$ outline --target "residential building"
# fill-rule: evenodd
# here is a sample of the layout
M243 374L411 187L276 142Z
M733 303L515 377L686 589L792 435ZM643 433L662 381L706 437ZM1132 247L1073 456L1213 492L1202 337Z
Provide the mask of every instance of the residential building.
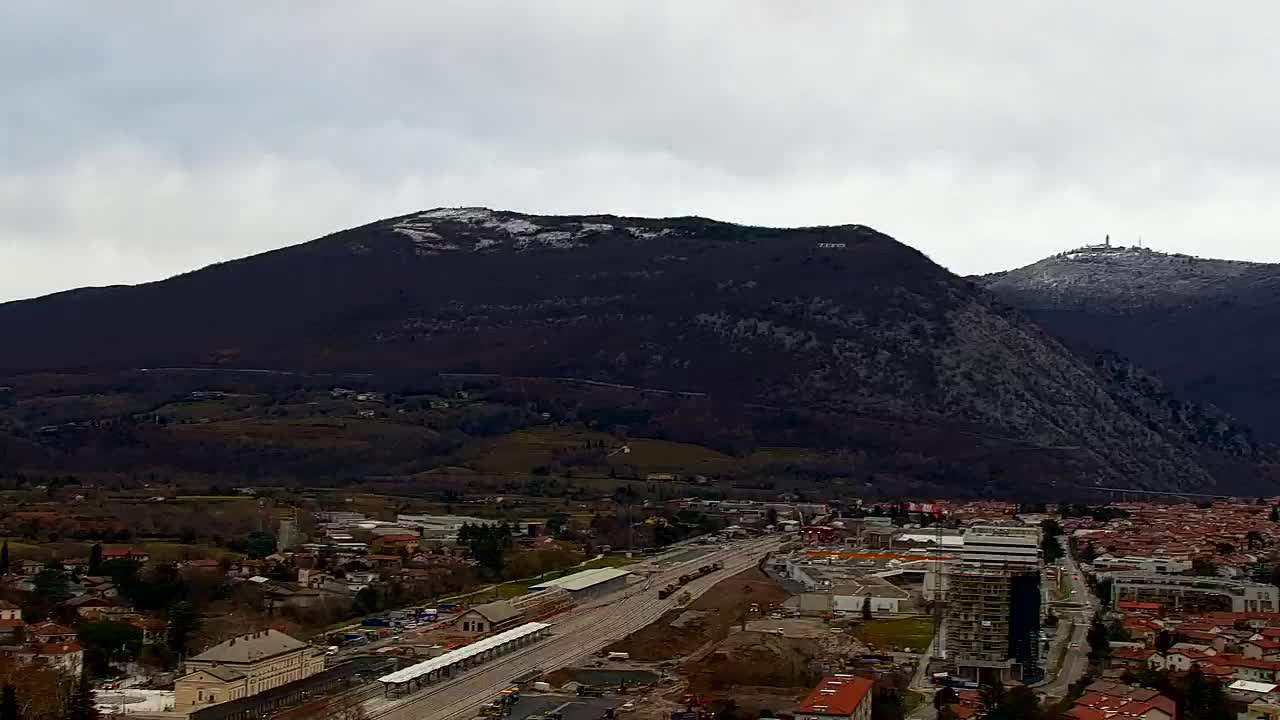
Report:
M34 642L51 644L58 643L67 643L74 642L77 638L76 632L72 629L52 622L46 622L29 627L28 635Z
M873 682L867 679L850 675L833 675L822 680L818 685L793 711L795 720L870 720L871 714Z
M190 713L201 707L251 696L267 690L317 674L324 670L324 652L285 634L272 629L233 638L186 661L185 673L178 678L175 685L176 710Z
M1038 661L1041 601L1039 551L1041 533L1038 528L980 525L967 529L961 551L961 562L951 567L945 582L946 613L942 638L942 652L953 664L958 677L979 681L1037 678L1039 671Z
M20 607L7 601L0 600L0 644L12 643L26 628L26 623L22 620Z
M1231 670L1231 677L1236 680L1273 683L1280 677L1280 662L1268 660L1251 659L1236 655L1218 654L1207 661L1219 667L1225 667Z
M1115 607L1126 601L1159 603L1169 610L1229 610L1235 612L1274 612L1280 608L1280 591L1275 586L1245 581L1211 577L1167 575L1142 572L1119 572L1102 575L1112 581L1112 600Z
M1245 712L1237 714L1237 720L1280 720L1280 704L1273 700L1266 700L1260 699L1249 704Z
M1126 556L1116 557L1109 555L1098 556L1092 563L1094 570L1102 572L1131 570L1161 574L1179 574L1191 570L1192 564L1189 560L1163 557Z
M373 537L371 548L377 552L385 554L395 553L404 550L410 553L416 552L419 546L420 536L409 533L391 533Z
M145 551L140 549L126 546L106 546L102 548L101 556L104 562L111 560L129 560L142 563L147 563L150 559L149 554Z
M1082 696L1074 701L1074 707L1065 714L1077 720L1099 720L1117 718L1138 718L1142 720L1175 720L1176 706L1173 700L1155 690L1104 681L1095 681L1088 686Z
M1029 567L1038 567L1041 539L1041 529L1032 527L984 525L970 527L964 534L961 549L961 559L965 564L1004 568L1012 566Z
M74 640L69 641L48 643L35 642L28 645L18 656L21 661L41 663L60 670L70 675L78 675L81 671L83 664L83 648Z
M1244 657L1252 659L1258 659L1275 660L1280 659L1280 642L1266 639L1258 639L1248 641L1241 645L1241 653Z

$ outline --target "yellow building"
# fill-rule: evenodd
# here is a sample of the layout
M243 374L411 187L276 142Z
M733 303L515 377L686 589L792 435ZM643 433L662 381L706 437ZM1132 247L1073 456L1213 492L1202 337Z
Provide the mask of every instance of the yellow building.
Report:
M312 676L324 670L324 655L322 651L276 630L266 630L231 639L204 652L186 662L185 673L177 679L175 687L176 711L189 713L206 706L252 696L261 692Z

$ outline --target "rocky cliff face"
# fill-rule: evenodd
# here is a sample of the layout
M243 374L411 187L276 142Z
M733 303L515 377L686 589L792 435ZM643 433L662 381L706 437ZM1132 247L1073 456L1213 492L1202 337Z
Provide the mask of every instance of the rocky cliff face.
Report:
M192 366L395 374L473 373L512 377L566 378L643 388L771 412L824 418L802 443L881 452L849 428L860 423L892 424L896 442L914 433L941 476L972 484L969 468L988 444L1017 455L1023 488L1095 483L1160 488L1214 487L1193 440L1155 415L1135 417L1133 397L1120 402L1092 364L1071 353L1041 329L895 240L862 226L785 229L745 227L696 218L656 219L585 216L547 217L470 208L430 210L345 231L303 245L219 265L153 284L70 293L0 306L0 334L22 340L0 355L0 371L11 373L57 370L102 371L149 367ZM1082 289L1103 283L1108 260L1080 257L1057 261L1070 269L1066 281L1048 283L1055 264L1029 274L1044 285ZM991 283L993 290L1019 287L1012 272Z
M1175 395L1220 407L1269 441L1280 441L1280 337L1274 330L1280 322L1280 265L1197 258L1129 248L1111 249L1088 248L1055 256L1016 270L975 279L1003 301L1021 310L1076 349L1088 354L1113 350L1163 379Z

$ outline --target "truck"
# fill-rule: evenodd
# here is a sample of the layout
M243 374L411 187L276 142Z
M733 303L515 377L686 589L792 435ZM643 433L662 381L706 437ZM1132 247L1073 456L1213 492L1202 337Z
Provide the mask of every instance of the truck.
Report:
M630 660L630 655L626 652L609 652L606 659L612 660L616 660L625 661Z
M363 618L362 625L366 627L389 627L391 624L388 618L379 616L372 616Z
M456 603L439 603L439 611L450 612L455 611L459 609L459 605Z

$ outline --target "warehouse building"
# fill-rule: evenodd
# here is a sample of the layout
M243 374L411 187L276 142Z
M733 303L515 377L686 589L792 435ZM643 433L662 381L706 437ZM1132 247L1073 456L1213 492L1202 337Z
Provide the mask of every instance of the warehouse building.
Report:
M600 568L581 572L554 580L541 583L530 587L530 593L556 589L561 589L569 593L576 603L587 601L625 589L631 572L616 568Z

